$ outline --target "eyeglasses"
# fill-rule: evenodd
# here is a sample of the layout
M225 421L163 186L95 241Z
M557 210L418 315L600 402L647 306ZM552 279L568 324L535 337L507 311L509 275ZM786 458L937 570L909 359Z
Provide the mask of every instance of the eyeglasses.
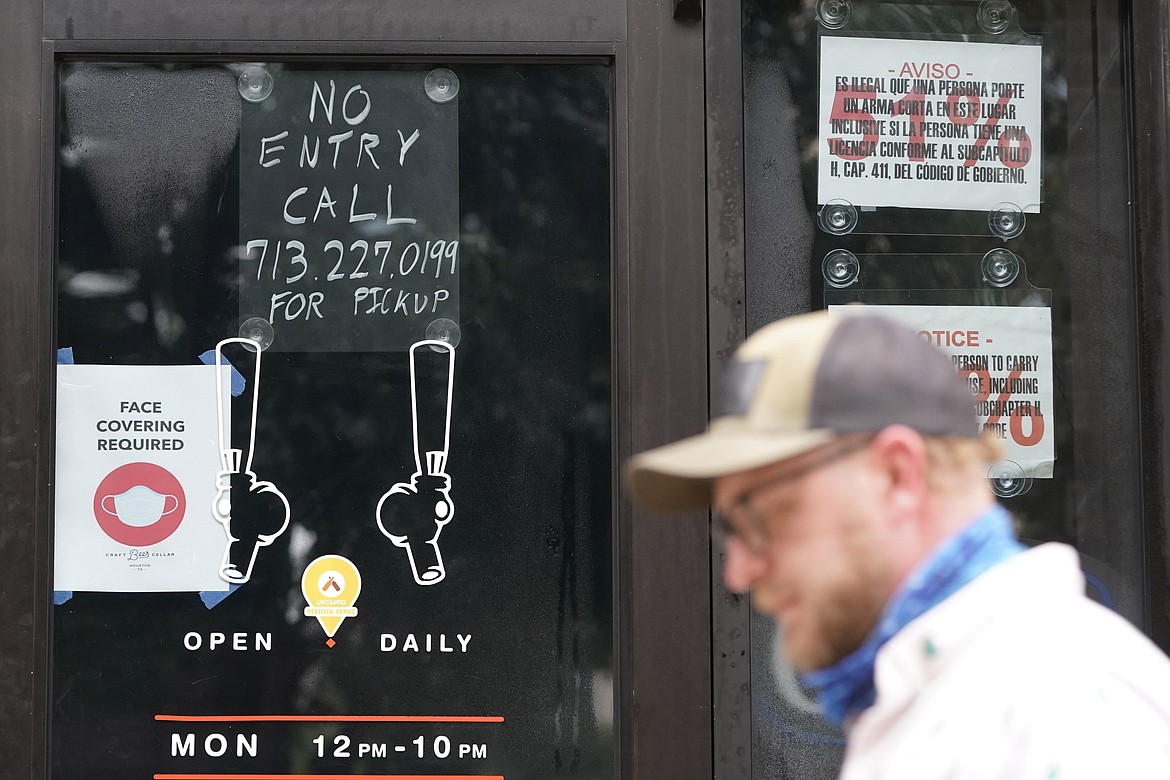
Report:
M765 517L755 506L755 502L761 495L800 478L866 448L873 439L873 434L859 437L851 437L826 446L816 455L776 474L770 479L739 496L727 510L713 509L711 529L713 542L721 549L725 547L727 540L733 537L738 538L751 553L760 554L767 548L771 540ZM732 519L743 517L738 523Z

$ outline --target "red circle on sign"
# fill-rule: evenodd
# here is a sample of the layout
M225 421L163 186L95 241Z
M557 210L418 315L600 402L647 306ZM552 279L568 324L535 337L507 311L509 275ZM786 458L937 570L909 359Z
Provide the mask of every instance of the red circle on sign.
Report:
M123 465L110 472L98 485L93 501L94 515L103 532L113 540L130 547L142 547L156 544L168 538L177 530L185 514L185 494L176 477L166 469L152 463L136 462ZM134 524L126 522L118 515L119 510L134 523L142 521L144 511L147 518L146 524ZM140 488L131 496L125 495L136 488ZM153 518L156 509L159 517Z

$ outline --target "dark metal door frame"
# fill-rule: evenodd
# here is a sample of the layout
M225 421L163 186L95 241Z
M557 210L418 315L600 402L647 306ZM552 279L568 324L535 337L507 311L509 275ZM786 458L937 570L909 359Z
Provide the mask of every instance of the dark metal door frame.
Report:
M42 445L48 436L47 360L52 330L52 295L44 286L39 261L45 249L44 193L51 186L41 178L42 154L46 154L41 122L43 103L42 19L40 6L27 1L6 9L0 29L0 68L9 75L0 86L0 101L5 107L4 131L0 135L0 335L0 359L7 368L0 378L0 518L0 566L6 571L0 589L0 617L6 628L0 635L0 689L5 700L0 710L0 755L15 777L43 777L46 772L47 699L44 693L49 657L44 651L49 629L47 603L48 569L45 474L50 463Z
M356 0L328 19L258 0L220 0L162 8L153 0L113 0L100 6L73 0L20 0L0 13L0 66L8 76L0 86L5 112L0 154L0 352L8 369L0 378L0 507L4 507L0 538L0 618L8 628L0 636L0 754L12 778L48 778L49 663L51 644L51 515L55 271L56 65L64 57L184 58L248 56L473 56L481 61L607 56L614 72L613 202L615 463L635 451L702 428L708 403L705 352L707 345L703 26L673 21L669 2L611 0L584 8L523 0L477 7L475 18L419 0L396 5ZM711 777L711 720L709 566L705 516L669 521L637 515L621 492L617 492L614 560L617 686L618 777Z
M1139 374L1141 393L1143 504L1146 561L1147 625L1150 635L1164 649L1170 650L1170 508L1166 489L1170 482L1170 340L1165 337L1170 320L1170 233L1165 222L1170 203L1170 123L1166 97L1170 82L1170 46L1168 42L1170 12L1165 1L1133 4L1129 22L1131 90L1133 161L1136 175L1131 183L1133 218L1136 226L1134 253L1137 260L1137 329L1139 337Z

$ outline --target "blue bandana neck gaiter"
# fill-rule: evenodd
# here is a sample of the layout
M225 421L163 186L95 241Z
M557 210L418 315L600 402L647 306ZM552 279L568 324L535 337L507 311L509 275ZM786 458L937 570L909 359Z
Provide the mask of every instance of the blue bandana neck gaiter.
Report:
M997 504L942 545L924 564L912 572L887 605L877 625L860 648L831 667L802 675L801 682L814 690L819 705L826 719L837 727L842 727L848 715L861 712L875 702L874 667L877 651L908 623L940 603L991 567L1022 551L1024 547L1016 538L1009 514Z

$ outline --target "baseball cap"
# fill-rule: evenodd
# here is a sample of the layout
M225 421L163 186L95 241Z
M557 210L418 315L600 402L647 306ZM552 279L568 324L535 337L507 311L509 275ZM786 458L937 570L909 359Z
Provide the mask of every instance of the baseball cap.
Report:
M973 397L947 355L910 329L860 306L796 316L772 323L752 335L737 350L724 378L723 392L714 397L711 422L705 433L643 452L631 458L626 467L627 482L636 501L650 510L665 512L697 508L710 504L713 479L763 466L801 454L845 434L876 432L891 424L903 424L926 436L979 436Z

